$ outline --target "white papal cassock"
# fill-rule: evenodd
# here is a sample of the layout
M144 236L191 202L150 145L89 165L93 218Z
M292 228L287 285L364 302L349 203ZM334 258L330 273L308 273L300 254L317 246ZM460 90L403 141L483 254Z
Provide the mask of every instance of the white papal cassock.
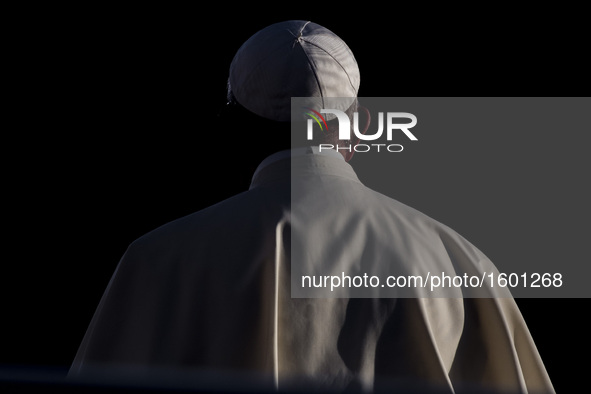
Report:
M450 269L479 273L492 266L483 254L454 231L419 212L365 187L342 157L310 150L291 159L283 152L270 157L258 167L249 190L210 207L157 228L133 242L123 256L99 304L71 368L70 377L81 377L99 370L128 370L147 376L157 370L219 373L259 376L281 390L299 381L339 390L347 388L404 388L464 392L553 392L553 388L525 323L512 297L292 298L290 290L290 240L298 239L307 256L330 256L335 247L341 251L337 260L321 262L335 272L353 272L361 263L374 268L378 262L403 271Z

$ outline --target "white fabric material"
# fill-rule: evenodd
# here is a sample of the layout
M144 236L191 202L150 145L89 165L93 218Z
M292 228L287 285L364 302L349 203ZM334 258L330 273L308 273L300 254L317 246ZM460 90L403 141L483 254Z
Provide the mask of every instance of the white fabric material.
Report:
M260 171L264 169L271 164L278 161L288 159L295 157L304 156L310 154L317 154L330 156L344 161L344 157L334 149L324 149L321 151L318 146L311 146L305 147L295 148L291 150L286 150L280 151L269 156L262 161L259 165L255 171L253 175L253 180L256 179Z
M353 54L345 42L328 29L308 21L287 21L268 26L256 33L245 42L237 52L230 66L229 82L232 92L239 103L252 112L266 118L278 121L291 121L291 97L318 98L309 102L308 106L318 110L325 107L322 98L329 97L355 98L359 89L360 77L358 66ZM340 108L335 108L345 111L352 101Z
M385 298L381 299L337 298L290 298L290 232L306 231L301 214L307 210L316 221L307 227L326 225L323 234L309 248L320 249L342 235L330 225L336 215L358 225L356 236L344 242L344 255L356 255L367 234L377 228L390 230L377 242L364 248L384 248L383 261L394 259L409 267L416 265L415 254L397 250L393 256L385 245L406 237L423 246L425 256L433 255L433 261L458 258L455 251L462 251L463 264L477 265L475 248L449 228L408 207L363 186L349 164L335 156L316 154L285 155L266 162L254 176L250 190L203 210L160 227L133 242L124 255L98 307L73 364L70 377L83 376L98 366L126 366L147 373L157 367L199 371L220 371L258 374L281 390L306 381L330 389L362 388L369 389L391 388L443 392L553 392L552 385L526 325L512 298ZM310 205L304 188L291 200L292 162L304 169L299 175L308 178L314 191L321 189L323 198ZM351 201L370 199L391 214L362 216ZM445 241L449 254L439 248ZM405 220L392 220L392 214ZM292 226L295 217L301 222Z

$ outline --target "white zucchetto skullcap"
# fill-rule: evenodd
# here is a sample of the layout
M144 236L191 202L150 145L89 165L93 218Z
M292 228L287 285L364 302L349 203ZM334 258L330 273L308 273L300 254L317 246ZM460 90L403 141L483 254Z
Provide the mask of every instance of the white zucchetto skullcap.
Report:
M260 116L277 121L291 121L291 97L312 97L316 107L325 105L324 99L332 97L345 98L352 98L349 103L357 97L360 81L359 69L353 54L345 42L328 29L311 22L294 20L273 24L259 31L249 38L238 50L230 66L229 81L230 88L237 102L250 111Z

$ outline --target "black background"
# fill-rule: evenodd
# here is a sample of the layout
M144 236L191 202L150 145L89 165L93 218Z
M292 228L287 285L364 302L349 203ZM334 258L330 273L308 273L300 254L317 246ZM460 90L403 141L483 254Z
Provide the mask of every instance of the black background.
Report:
M440 9L413 9L399 5L350 4L337 12L324 6L301 4L288 12L251 5L240 10L227 4L210 8L150 7L146 6L35 8L13 10L5 14L13 26L7 38L9 54L5 60L13 71L4 78L10 86L3 146L4 243L0 366L55 367L64 372L73 357L116 264L130 242L159 225L208 206L248 188L251 175L269 147L243 130L227 130L218 116L225 103L226 78L231 59L243 41L258 30L274 22L290 19L310 19L334 31L350 45L361 68L361 96L581 96L589 92L583 54L581 25L573 22L577 9L554 14L542 10ZM588 299L517 299L557 391L567 392L584 383L588 367Z

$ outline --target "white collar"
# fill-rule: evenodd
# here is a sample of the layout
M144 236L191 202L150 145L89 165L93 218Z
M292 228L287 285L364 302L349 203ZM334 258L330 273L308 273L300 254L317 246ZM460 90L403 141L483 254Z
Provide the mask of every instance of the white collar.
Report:
M330 157L334 157L344 161L344 157L340 153L333 149L323 149L321 152L317 145L316 146L303 147L297 148L289 150L285 150L277 152L265 158L259 165L255 171L252 178L254 180L255 178L261 170L271 164L280 160L285 159L313 154L314 155L325 155Z

